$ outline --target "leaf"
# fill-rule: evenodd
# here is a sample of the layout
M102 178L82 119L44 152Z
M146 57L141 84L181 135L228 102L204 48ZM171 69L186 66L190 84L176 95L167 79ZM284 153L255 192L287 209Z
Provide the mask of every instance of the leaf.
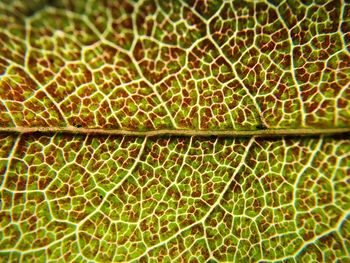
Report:
M23 259L80 261L89 260L102 262L138 260L182 261L215 259L219 261L251 261L285 259L305 260L309 257L316 257L317 261L348 258L347 245L349 241L349 191L350 143L348 139L336 138L275 139L179 138L170 137L150 138L111 136L104 137L57 134L53 136L35 135L23 136L3 135L1 139L3 164L1 199L2 203L1 218L2 238L0 247L7 252L1 257L14 260Z
M202 1L95 1L42 0L30 1L4 0L0 4L0 262L324 262L347 262L350 258L350 133L349 4L342 1Z
M57 127L76 126L136 130L164 129L239 130L254 130L261 127L274 128L307 128L348 127L350 123L349 55L348 44L349 22L345 18L350 6L334 1L322 4L282 3L278 5L262 1L255 2L237 1L226 3L211 1L204 5L183 1L143 1L135 3L124 0L113 3L89 0L85 5L83 1L51 1L45 6L17 1L1 4L2 23L1 74L1 127Z

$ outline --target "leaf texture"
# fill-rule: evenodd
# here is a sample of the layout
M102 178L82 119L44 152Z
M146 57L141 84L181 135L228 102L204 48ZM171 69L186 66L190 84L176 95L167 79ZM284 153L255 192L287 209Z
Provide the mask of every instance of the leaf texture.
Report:
M303 1L285 2L278 4L273 1L203 1L119 1L69 1L59 0L44 4L20 1L5 1L0 4L0 14L2 18L0 59L1 113L0 118L2 126L26 126L57 127L76 126L135 130L180 129L218 130L222 129L253 130L263 127L272 128L325 127L350 127L349 24L349 5L340 1Z
M348 259L350 224L349 176L350 158L350 141L340 138L279 139L173 138L105 137L62 135L46 136L38 135L22 136L4 135L1 139L3 164L2 175L1 246L3 259L15 261L22 260L96 262L144 261L183 262L215 260L222 261L265 261L306 262L313 258L319 262L329 262L335 259Z
M349 1L302 0L298 1L148 0L97 1L41 0L28 1L0 0L0 262L349 262L350 256L350 7ZM326 132L337 130L348 132L332 136Z

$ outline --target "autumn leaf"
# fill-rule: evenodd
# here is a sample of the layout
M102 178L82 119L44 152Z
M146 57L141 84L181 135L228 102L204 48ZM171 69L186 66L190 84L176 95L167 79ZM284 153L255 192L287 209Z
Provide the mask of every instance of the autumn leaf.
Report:
M1 0L0 8L0 262L349 262L350 255L350 4L346 1L302 1L140 0L101 1L37 0L31 1Z

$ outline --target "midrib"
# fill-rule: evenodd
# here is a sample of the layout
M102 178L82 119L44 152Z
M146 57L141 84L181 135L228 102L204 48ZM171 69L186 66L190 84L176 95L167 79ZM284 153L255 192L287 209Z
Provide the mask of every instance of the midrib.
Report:
M350 133L350 127L340 128L336 127L332 128L304 128L272 129L250 130L201 130L179 129L165 129L142 131L119 129L86 128L79 128L70 126L68 127L0 127L0 132L25 134L36 133L63 133L78 134L111 135L136 136L143 137L168 136L193 136L206 137L210 136L231 137L249 137L253 136L258 137L266 137L297 136L328 135L345 134Z

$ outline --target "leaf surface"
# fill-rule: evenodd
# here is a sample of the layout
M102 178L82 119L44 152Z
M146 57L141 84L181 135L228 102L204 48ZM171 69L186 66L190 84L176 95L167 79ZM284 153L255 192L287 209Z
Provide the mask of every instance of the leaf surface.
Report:
M229 130L255 130L260 128L337 127L346 127L350 126L349 19L349 5L338 1L319 3L284 3L233 1L226 4L216 0L201 4L194 1L118 1L113 4L108 1L60 1L51 1L46 5L13 1L0 3L0 13L2 17L0 74L1 126L62 127L71 126L136 130L172 129Z
M38 0L32 1L2 0L0 7L0 262L348 262L350 258L350 67L349 62L350 6L347 1L193 1L128 0L114 1L98 1Z
M61 135L47 136L39 135L21 136L5 135L1 138L3 166L1 199L2 203L1 218L2 238L0 246L12 260L20 259L65 260L74 261L89 260L103 262L136 261L183 261L215 259L219 261L251 261L285 259L305 260L309 257L315 257L319 261L348 257L349 231L349 193L350 141L340 138L279 139L173 138L106 137Z

